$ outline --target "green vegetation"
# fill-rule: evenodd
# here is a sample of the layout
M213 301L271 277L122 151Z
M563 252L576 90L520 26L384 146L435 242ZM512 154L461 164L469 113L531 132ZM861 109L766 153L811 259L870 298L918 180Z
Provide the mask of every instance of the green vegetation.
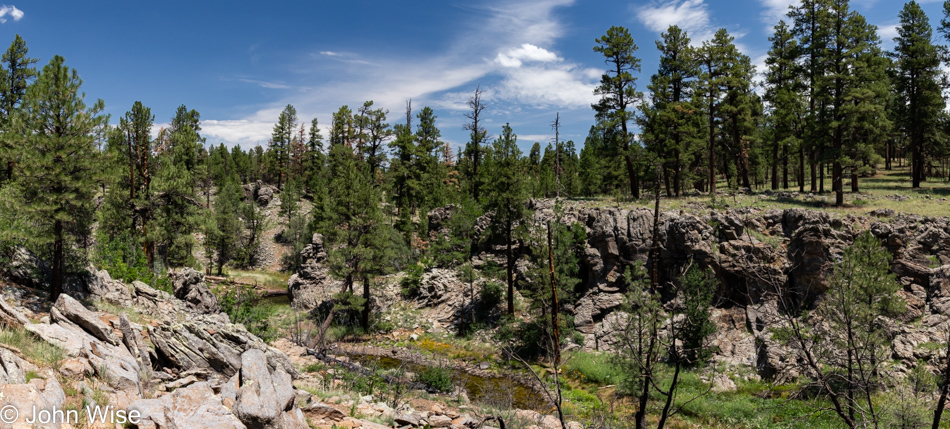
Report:
M452 369L444 367L426 367L425 369L417 374L415 380L441 392L451 392L453 388L453 373Z
M7 327L0 327L0 343L15 348L20 351L25 358L37 365L51 367L58 369L61 363L66 357L66 352L61 348L46 342L28 331L24 329L15 329Z

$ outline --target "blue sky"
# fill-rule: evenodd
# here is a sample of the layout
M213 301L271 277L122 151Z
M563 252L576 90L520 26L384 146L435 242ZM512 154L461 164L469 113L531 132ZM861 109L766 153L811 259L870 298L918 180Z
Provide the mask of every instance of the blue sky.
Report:
M549 124L560 111L563 139L573 139L580 147L593 120L594 89L605 63L592 49L595 40L614 24L628 27L640 48L637 54L643 61L639 84L644 90L658 63L654 42L670 23L682 26L697 45L722 26L733 34L740 49L760 66L764 61L771 29L793 0L574 1L570 0L460 2L445 1L366 1L250 2L240 1L86 2L50 0L0 6L0 43L5 48L18 32L42 66L58 53L81 74L88 98L102 98L114 124L137 99L153 110L158 125L167 123L180 103L200 111L208 143L242 144L245 148L265 143L282 108L293 103L302 122L317 116L324 127L329 125L332 112L345 103L354 109L368 99L390 110L390 122L403 121L405 101L410 98L416 111L426 104L435 109L443 138L457 146L465 141L465 102L478 84L486 93L488 134L497 135L504 123L510 122L524 150L535 141L546 143L554 136ZM851 5L878 26L885 47L890 48L903 2L883 0L853 0ZM922 4L935 27L942 16L942 2L926 1Z

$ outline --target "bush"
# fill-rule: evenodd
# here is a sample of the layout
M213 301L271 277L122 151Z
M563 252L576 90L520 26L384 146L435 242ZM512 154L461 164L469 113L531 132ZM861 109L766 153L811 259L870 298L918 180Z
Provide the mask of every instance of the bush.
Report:
M497 282L491 281L483 286L479 294L479 299L477 305L477 311L484 314L493 311L502 302L505 296L505 286Z
M449 368L441 367L428 367L416 375L415 381L426 385L441 392L451 392L453 387L452 376L452 372Z
M229 316L232 323L242 323L247 330L267 342L276 337L276 333L272 331L269 321L272 311L271 306L263 305L261 301L262 295L254 290L250 285L225 285L217 291L218 302L224 312Z
M425 266L420 263L412 264L406 267L405 275L400 282L403 296L410 298L413 297L418 296L421 287L422 277L425 271Z

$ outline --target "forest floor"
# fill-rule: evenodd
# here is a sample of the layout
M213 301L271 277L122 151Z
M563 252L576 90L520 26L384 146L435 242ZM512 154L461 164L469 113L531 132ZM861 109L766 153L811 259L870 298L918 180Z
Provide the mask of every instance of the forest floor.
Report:
M691 212L733 208L752 207L767 209L786 209L795 208L818 209L841 215L865 215L872 210L889 209L899 213L927 216L950 216L950 182L944 178L934 177L922 183L920 188L912 188L909 167L896 167L891 171L879 170L874 176L859 178L859 193L851 192L851 180L847 177L844 182L844 206L835 207L835 194L830 190L831 184L830 177L825 180L826 192L810 193L810 184L806 183L804 192L800 192L796 183L790 182L789 189L770 190L768 185L760 188L752 188L750 192L740 192L729 188L725 182L720 182L718 196L715 202L708 195L692 192L681 198L671 198L661 193L661 211L680 210ZM627 208L639 206L653 208L652 192L647 192L643 199L635 200L627 198L606 197L587 199L578 199L573 203L591 207L610 207Z

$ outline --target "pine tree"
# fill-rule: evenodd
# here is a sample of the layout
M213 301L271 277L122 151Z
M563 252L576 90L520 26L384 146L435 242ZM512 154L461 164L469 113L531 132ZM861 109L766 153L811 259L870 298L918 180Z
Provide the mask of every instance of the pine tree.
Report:
M92 206L95 189L94 178L98 169L93 132L105 121L105 117L99 115L105 104L100 100L88 107L80 90L82 81L76 71L65 65L63 57L55 56L42 70L35 83L28 88L19 111L14 117L12 129L21 141L14 185L24 204L18 207L22 216L32 220L31 231L23 231L22 237L49 251L52 273L50 300L55 301L63 289L64 277L69 267L65 262L74 257L82 261L83 256L72 243L77 239L88 236L93 214Z
M524 176L525 171L521 157L521 152L517 145L517 137L507 123L498 138L493 142L488 169L488 176L485 209L493 213L492 220L494 231L505 241L506 249L507 287L507 314L514 315L514 272L515 256L512 248L517 232L516 228L527 215L526 204L528 197Z
M273 153L272 163L269 167L270 172L276 180L278 190L282 190L282 185L287 179L289 172L290 154L292 138L297 126L297 115L295 107L288 104L284 109L279 116L277 124L275 124L269 144L269 148Z
M239 238L242 233L242 224L240 218L241 192L240 188L234 180L233 175L219 182L219 191L214 202L213 222L209 222L205 233L206 247L214 252L217 265L217 274L222 276L224 265L230 262L238 252ZM211 260L211 252L207 252L209 260Z
M595 40L594 51L602 54L608 66L608 72L601 76L601 80L594 93L601 96L600 102L592 105L594 110L613 126L620 128L618 152L623 156L625 161L631 194L635 199L640 197L638 163L634 161L638 145L631 145L632 135L628 130L628 123L633 117L633 113L628 110L642 95L636 89L636 78L633 73L640 73L640 60L633 55L638 48L628 30L623 27L616 26L609 28L606 34Z
M766 88L765 99L771 108L770 115L772 146L771 162L772 190L779 190L779 165L783 166L781 187L788 190L788 175L790 152L801 144L801 130L804 113L804 104L801 94L804 88L798 63L800 49L785 21L781 21L775 27L775 32L769 39L772 43L766 62ZM804 179L800 173L798 180L800 191L804 190Z
M792 33L797 37L803 58L802 63L803 80L807 87L808 99L808 107L804 122L802 140L804 144L799 147L800 172L803 177L806 153L810 167L811 192L823 191L823 181L819 187L818 170L820 161L823 157L827 138L828 118L824 111L828 96L822 89L828 65L827 54L831 42L830 29L832 29L830 0L803 0L797 7L793 7L788 15L793 21Z
M663 160L665 168L673 174L665 174L667 195L681 197L684 178L684 165L688 165L698 150L698 146L701 139L702 117L699 107L693 104L693 95L696 85L696 78L700 73L696 54L689 44L690 41L685 31L674 25L661 35L664 40L656 42L657 49L661 52L659 72L651 77L651 103L642 105L643 117L640 121L643 130L642 139L650 150ZM669 183L672 177L672 191Z
M487 137L487 131L483 125L483 118L482 113L486 106L483 99L483 93L478 86L467 102L470 111L466 112L465 115L471 122L464 125L463 129L470 132L470 140L466 145L463 156L466 162L461 170L464 174L474 200L479 202L480 196L480 189L482 182L482 178L480 174L480 168L485 149L483 146Z
M28 57L28 49L25 42L18 33L14 40L2 56L3 69L0 73L0 114L0 123L3 129L8 129L12 118L23 99L30 82L37 77L37 71L34 65L39 61L37 59Z
M938 49L932 42L932 30L926 15L914 0L905 4L899 15L900 23L892 57L894 61L893 81L898 99L899 125L908 138L908 145L911 152L911 171L912 187L917 189L926 177L925 171L928 148L938 146L939 115L945 106L939 82L941 61Z

